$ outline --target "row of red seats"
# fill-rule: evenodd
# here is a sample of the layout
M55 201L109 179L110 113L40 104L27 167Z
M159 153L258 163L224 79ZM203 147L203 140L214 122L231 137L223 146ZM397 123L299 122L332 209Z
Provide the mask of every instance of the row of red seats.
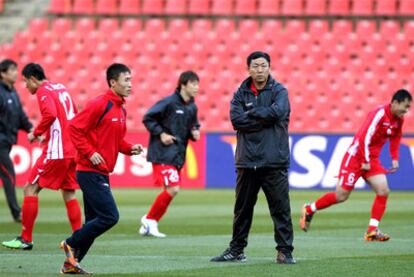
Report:
M0 13L2 13L4 9L4 0L0 0Z
M414 15L414 1L410 0L236 0L129 0L52 0L49 7L49 12L56 14L99 14L112 15L116 14L127 15L137 14L180 15L186 14L195 15L261 15L265 16L272 15L292 15L296 16L301 15L398 15Z
M111 18L107 18L97 21L90 18L85 18L74 20L67 18L60 18L53 20L49 24L49 20L44 18L33 19L29 24L29 32L33 34L41 34L48 30L57 35L61 35L73 30L80 35L86 37L93 31L97 31L103 34L112 35L113 32L120 31L127 37L133 36L140 32L145 32L148 36L159 37L160 33L165 32L179 36L187 31L191 31L201 37L212 31L223 37L236 31L242 35L248 37L253 35L258 32L263 32L269 39L277 35L282 31L294 38L303 32L307 32L314 36L319 37L328 32L331 32L338 36L352 32L363 38L364 36L379 33L384 36L394 36L400 32L404 32L409 36L414 34L414 21L404 21L402 26L398 20L385 20L378 23L371 20L360 20L355 23L349 20L335 20L330 27L329 21L317 19L308 21L296 20L289 20L285 22L283 20L269 19L259 20L248 19L236 21L229 19L220 19L216 20L202 19L189 20L185 19L172 19L168 20L160 19L149 19L145 20L135 19L130 19L120 20Z

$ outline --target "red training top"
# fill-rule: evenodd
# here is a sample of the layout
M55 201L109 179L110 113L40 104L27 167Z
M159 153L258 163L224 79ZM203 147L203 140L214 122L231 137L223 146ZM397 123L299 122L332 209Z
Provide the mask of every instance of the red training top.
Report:
M106 175L112 172L115 166L119 152L128 155L132 155L131 152L132 145L124 140L126 132L126 119L125 100L117 95L112 90L108 90L106 94L101 95L89 102L84 109L72 121L69 127L70 131L70 135L75 146L78 151L77 166L77 171L91 171ZM105 162L95 166L89 159L96 151L104 158Z
M68 127L70 120L74 117L77 112L76 107L72 99L65 86L61 84L44 81L37 90L36 94L41 114L41 120L36 128L34 129L33 134L36 136L44 135L46 139L42 142L43 146L42 156L43 154L46 159L52 160L68 158L74 158L76 155L76 151L69 136Z
M399 156L399 149L402 133L403 119L393 115L391 112L391 104L380 106L369 113L365 121L359 131L355 134L353 142L347 152L354 155L359 155L365 163L369 163L373 159L378 159L382 148L386 141L390 138L390 151L392 160L398 160Z

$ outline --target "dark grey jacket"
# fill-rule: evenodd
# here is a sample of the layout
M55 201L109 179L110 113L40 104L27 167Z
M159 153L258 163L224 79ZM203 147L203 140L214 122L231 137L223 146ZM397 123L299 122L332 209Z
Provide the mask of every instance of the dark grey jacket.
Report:
M287 89L270 76L269 77L266 85L256 97L250 87L252 80L250 77L243 82L240 87L234 95L231 102L230 115L233 127L237 131L236 168L281 167L285 168L289 167L290 159L288 127L290 112L290 107Z
M153 163L172 165L180 169L184 165L188 140L193 139L191 132L193 128L198 129L200 127L197 116L197 107L193 101L186 103L185 102L177 89L173 94L162 99L149 109L145 114L143 119L143 123L150 133L150 139L147 157L147 160ZM160 135L163 131L176 137L175 143L171 145L165 145L161 143Z
M17 142L17 134L20 129L24 130L28 133L33 126L29 121L27 116L23 110L20 100L14 88L10 89L6 84L0 81L0 147L10 147Z

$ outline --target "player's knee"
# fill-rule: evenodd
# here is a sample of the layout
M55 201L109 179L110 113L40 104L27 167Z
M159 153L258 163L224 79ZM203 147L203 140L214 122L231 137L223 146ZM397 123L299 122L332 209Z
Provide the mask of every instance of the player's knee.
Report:
M384 196L388 196L390 192L390 189L388 187L384 187L377 190L377 195Z
M110 228L118 223L119 219L119 214L117 210L116 212L114 212L108 215L106 219L106 225L107 223L108 228Z
M167 191L172 197L175 197L178 193L180 191L180 187L178 186L171 186L173 187L169 187L168 186Z
M25 184L25 185L23 189L24 193L24 196L31 196L35 195L35 189L34 185L33 185L29 183Z
M349 196L349 193L345 192L337 192L336 195L336 199L337 203L341 203L347 200Z

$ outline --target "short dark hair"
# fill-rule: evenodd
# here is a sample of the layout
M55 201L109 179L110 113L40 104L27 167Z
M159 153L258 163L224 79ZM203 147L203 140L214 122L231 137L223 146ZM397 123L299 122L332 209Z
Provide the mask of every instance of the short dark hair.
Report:
M403 89L399 89L399 90L395 92L392 98L392 101L390 102L397 101L399 103L404 102L407 98L410 102L412 101L412 97L410 93L407 90Z
M110 80L115 80L117 81L121 73L131 73L131 71L126 65L118 63L113 63L107 68L106 75L106 79L109 87L111 87L110 82Z
M181 87L181 85L188 85L186 84L190 81L195 81L199 82L200 80L198 75L193 71L189 70L190 71L185 71L180 74L177 85L177 89L180 89Z
M251 61L260 58L264 58L269 64L270 65L271 60L269 54L266 53L261 51L254 51L256 52L252 52L247 58L246 63L247 61L247 66L249 67L251 63Z
M12 66L17 67L17 63L13 60L9 59L3 59L5 60L1 61L0 66L0 73L4 73L8 71ZM0 74L0 78L1 80L1 76Z
M40 64L34 63L30 63L26 65L25 66L22 71L22 75L26 78L28 79L32 77L36 78L37 80L41 81L46 79L46 76L44 70L41 66Z

